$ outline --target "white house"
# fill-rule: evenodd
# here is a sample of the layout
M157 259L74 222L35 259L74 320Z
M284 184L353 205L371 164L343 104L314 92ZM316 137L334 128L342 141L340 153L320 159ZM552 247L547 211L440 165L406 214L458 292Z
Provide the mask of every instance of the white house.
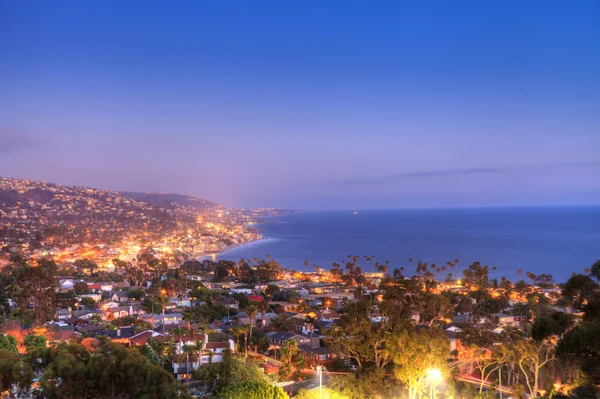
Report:
M174 373L178 380L184 380L190 378L192 370L196 370L204 365L212 363L218 363L222 361L224 353L228 348L233 353L235 349L234 343L232 339L222 342L211 342L203 341L203 348L190 354L183 353L183 351L178 351L172 358L172 365Z

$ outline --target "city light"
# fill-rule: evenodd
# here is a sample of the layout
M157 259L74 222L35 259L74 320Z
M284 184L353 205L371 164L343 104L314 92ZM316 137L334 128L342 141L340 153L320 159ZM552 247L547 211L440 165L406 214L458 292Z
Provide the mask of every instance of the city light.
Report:
M442 376L440 370L436 368L432 368L427 370L427 374L432 381L438 381L442 379Z
M430 398L435 399L437 394L436 389L436 384L440 381L442 380L442 375L440 370L436 368L429 368L426 373L430 381L430 392L431 390Z

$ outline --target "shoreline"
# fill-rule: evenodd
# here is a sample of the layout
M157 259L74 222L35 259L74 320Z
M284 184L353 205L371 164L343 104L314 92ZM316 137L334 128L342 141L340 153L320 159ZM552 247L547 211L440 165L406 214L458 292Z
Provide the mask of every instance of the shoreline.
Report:
M200 261L212 258L215 260L217 256L221 256L227 252L239 248L241 248L248 245L261 243L265 243L268 241L276 241L278 238L267 237L263 237L263 238L255 240L248 241L240 244L236 244L229 246L225 249L223 251L206 254L194 257L195 260Z

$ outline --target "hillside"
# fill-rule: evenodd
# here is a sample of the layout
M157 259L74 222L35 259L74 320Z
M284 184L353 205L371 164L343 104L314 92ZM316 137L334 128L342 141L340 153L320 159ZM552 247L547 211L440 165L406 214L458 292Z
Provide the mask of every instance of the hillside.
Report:
M224 208L217 204L189 196L176 194L121 192L83 187L61 185L31 180L0 178L0 251L23 252L33 255L64 253L79 248L88 248L81 253L96 255L99 247L111 249L110 253L130 256L143 248L160 248L168 253L185 252L191 254L221 251L232 245L258 239L260 235L245 228L245 223L249 221L250 213L233 209L223 212Z
M126 191L124 192L120 192L121 195L135 200L170 209L174 209L180 206L192 207L201 211L209 211L221 207L219 204L187 195L168 193L142 192L130 192Z

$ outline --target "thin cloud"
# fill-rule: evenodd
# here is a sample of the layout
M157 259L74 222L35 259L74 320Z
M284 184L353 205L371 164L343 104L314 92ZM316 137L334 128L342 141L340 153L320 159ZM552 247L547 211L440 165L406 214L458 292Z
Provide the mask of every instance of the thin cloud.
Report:
M40 138L17 132L0 131L0 153L6 153L41 147L47 144L46 140Z
M382 176L377 176L370 178L353 179L337 181L326 183L329 185L347 186L352 185L360 185L391 182L414 178L446 177L470 175L484 175L499 174L508 172L532 170L544 170L561 169L577 167L600 167L600 162L592 161L586 161L584 162L560 163L554 163L508 167L482 167L459 169L439 170L419 171L405 172Z

